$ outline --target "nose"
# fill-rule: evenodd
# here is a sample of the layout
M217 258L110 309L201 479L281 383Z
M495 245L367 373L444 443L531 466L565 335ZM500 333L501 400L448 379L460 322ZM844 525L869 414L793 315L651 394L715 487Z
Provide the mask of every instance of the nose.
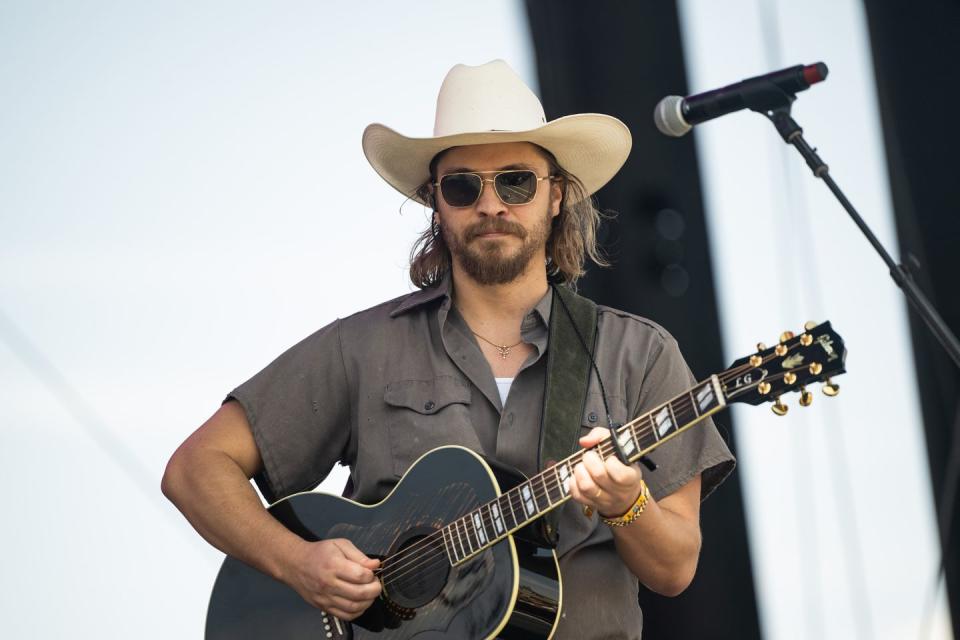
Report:
M494 180L491 178L484 178L483 187L479 198L475 205L475 207L478 213L485 216L496 216L505 214L507 209L500 199L495 190Z

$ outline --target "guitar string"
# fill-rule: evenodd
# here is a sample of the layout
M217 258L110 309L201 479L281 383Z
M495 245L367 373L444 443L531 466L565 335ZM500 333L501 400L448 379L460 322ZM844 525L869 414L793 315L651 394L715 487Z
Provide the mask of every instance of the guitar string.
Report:
M465 546L461 539L460 544L465 558L481 551L504 538L505 534L498 535L491 539L486 532L495 529L485 515L482 507L494 503L491 501L454 520L450 525L456 527L458 522L469 542ZM384 573L382 577L385 583L394 582L408 574L412 570L422 567L432 560L439 560L447 556L446 541L442 537L443 533L439 531L441 539L437 539L436 532L421 542L418 555L410 557L408 563L394 562L388 567L384 567L385 572L388 568L390 573ZM546 495L548 505L552 505L554 501L549 497L550 489L560 492L560 501L568 499L569 495L562 487L556 473L548 475L553 476L548 480L543 472L523 484L530 485L532 494L541 504ZM669 404L675 404L679 400L683 401L680 407L674 407L674 418L679 417L681 422L686 423L688 417L695 419L701 415L688 400L689 391L673 399ZM609 436L591 449L598 449L603 457L613 456L614 452ZM522 505L523 498L515 488L498 497L497 501L506 496L511 506L515 505L518 497ZM651 417L653 413L649 412L620 428L625 432L629 427L635 431L636 424L647 418ZM488 541L482 542L476 532L474 515L478 515L484 530L484 536ZM563 464L574 465L580 462L586 449L566 459ZM469 543L470 527L474 530L473 538L478 542L478 548L475 552ZM639 434L650 435L653 427L640 426ZM786 371L764 379L771 380L781 377L791 371ZM523 521L524 523L534 520L542 514L538 504L536 516ZM544 490L534 489L538 478ZM414 546L404 549L404 555L408 555ZM743 388L756 387L762 380ZM732 378L724 374L724 381ZM516 527L525 526L515 521ZM457 537L460 537L459 530L456 530ZM452 537L452 533L448 531L448 537ZM449 565L449 557L444 561ZM429 545L423 549L423 543ZM411 567L411 562L417 563ZM801 367L793 371L805 368Z
M391 582L401 578L412 570L423 565L423 560L427 560L432 556L441 557L447 555L446 542L441 531L437 531L415 544L390 557L395 560L388 567L384 566L381 570L382 579L386 582ZM465 558L481 551L504 538L508 534L500 534L491 539L487 534L487 530L496 530L483 512L483 507L492 504L493 500L457 518L446 527L461 525L469 544L464 545L461 539L460 544ZM626 432L628 428L634 433L644 436L650 435L653 431L652 422L650 427L642 426L637 432L636 425L645 419L652 419L653 412L664 408L669 404L673 409L673 418L681 417L684 424L689 416L696 420L700 415L693 405L689 394L700 385L698 384L666 403L620 427L620 432ZM560 493L559 500L565 501L569 496L554 473L549 481L545 479L546 471L522 484L531 486L531 495L539 502L543 502L543 497L547 498L548 508L554 501L549 497L551 488ZM725 382L735 378L740 372L754 368L749 362L739 367L731 369L717 376ZM608 435L605 439L589 450L598 450L603 458L615 454ZM514 506L518 497L522 508L523 499L522 495L518 495L521 484L499 496L496 501L506 496L510 506ZM763 379L745 386L742 390L754 387L764 380L773 380L808 367L798 367ZM473 515L478 515L488 542L481 542L476 530ZM574 466L582 460L582 456L587 450L582 450L569 457L563 464ZM477 542L479 548L476 552L469 543L470 527L474 532L474 538ZM536 515L523 521L525 523L537 519L543 512L537 504ZM537 478L541 480L540 484L544 487L543 492L535 488ZM424 551L433 550L430 556L424 557ZM409 561L405 563L400 559L405 555ZM672 407L677 401L681 403L679 407ZM517 522L517 528L524 526ZM448 535L452 538L452 534L448 529ZM415 550L418 555L410 555ZM455 529L458 538L460 532ZM769 356L770 360L777 356Z
M410 558L410 562L417 562L413 567L409 562L399 565L395 562L384 568L385 573L381 576L385 583L395 582L417 569L422 569L424 565L442 559L446 564L446 543L441 532L439 540L434 533L428 543L425 539L426 549L423 545L417 550L419 555ZM454 523L462 523L465 538L471 535L470 529L474 530L473 537L469 540L477 540L479 549L475 552L468 544L461 544L465 557L481 551L504 538L508 534L498 534L491 538L487 531L496 531L494 524L486 515L481 506L456 519ZM516 522L516 529L523 526L529 521L534 520L545 511L540 509L539 503L547 502L549 507L558 502L568 500L570 493L562 487L560 481L552 478L544 481L544 476L537 475L524 484L544 486L544 490L537 489L531 491L532 498L538 503L535 517ZM521 504L517 504L517 499L523 501L522 495L518 496L512 488L494 501L505 497L519 511L526 513ZM603 458L614 456L615 454L612 444L607 440L597 447ZM477 527L473 518L473 514L478 514L487 542L481 541L475 532ZM695 411L674 412L679 421L686 420L686 416L700 417ZM575 466L581 459L571 459L564 463ZM551 491L560 494L557 500L550 498ZM404 552L413 548L409 546ZM534 482L539 478L540 483ZM486 504L493 504L493 500ZM451 526L458 526L451 522ZM456 536L460 537L459 531Z
M566 501L570 496L562 486L556 472L550 475L546 470L517 487L457 518L446 526L455 554L457 550L448 527L453 526L458 537L457 522L463 529L469 544L460 543L461 550L468 556L478 552L505 538L507 534L499 534L490 539L487 531L497 532L491 517L487 517L483 508L496 502L501 512L500 500L506 496L510 507L518 506L522 514L523 496L518 494L521 486L528 485L536 507L535 517L523 520L524 524L538 518L543 512L537 503L542 503L545 497L549 508L555 502L551 497L551 489L560 494L559 501ZM385 565L377 570L385 583L395 581L420 566L432 556L447 556L447 544L440 530L383 560ZM630 433L639 444L640 438L654 434L653 414L669 406L676 422L686 424L700 417L690 393L702 385L698 384L682 394L618 428L621 433ZM563 463L572 467L581 461L583 454L590 450L597 450L603 459L614 454L614 448L608 437L590 449L580 451L567 458ZM742 372L756 367L748 362L717 375L718 379L726 382L735 378ZM744 386L741 391L757 386L765 380L774 380L787 374L808 368L803 366L770 376ZM473 515L478 515L486 542L481 542ZM470 543L470 527L480 550L474 552ZM773 354L760 363L763 364L777 356ZM644 420L650 423L650 427L643 425L635 427ZM514 518L517 528L524 526ZM536 484L543 486L543 490L537 489ZM426 551L432 551L429 556L424 556ZM710 384L708 379L702 384ZM516 505L516 497L521 504Z
M511 516L518 528L525 520L516 519L515 513L527 514L522 504L524 500L521 491L522 485L530 485L532 498L539 503L547 502L549 508L555 501L550 496L552 491L560 494L559 500L565 500L570 494L563 488L554 468L554 474L546 471L531 478L519 486L505 492L495 500L499 502L505 497L511 510ZM448 537L455 540L454 535L460 536L457 526L464 529L464 535L470 536L467 524L468 520L471 528L476 529L472 516L479 511L481 522L485 529L484 536L490 539L486 531L497 530L482 508L478 508L456 518L448 525L456 529L452 532L448 531ZM437 540L437 533L442 538L442 532L437 532L391 556L395 561L390 565L393 570L404 568L395 560L402 555L409 555L420 546L435 543L439 546L446 546L446 540ZM638 431L635 425L649 414L645 414L619 428L625 433L630 427L638 440L652 433L652 427L641 426ZM608 436L589 450L597 450L603 459L614 455L614 448ZM680 422L686 422L687 417L699 418L699 414L692 406L682 408L674 407L674 415ZM561 463L571 468L582 461L582 456L587 450L582 450L574 454ZM679 400L689 402L686 393L671 401L675 403ZM468 556L471 552L469 544L465 545L461 544L461 548ZM505 534L499 534L491 539L499 541ZM502 505L497 505L502 514L507 513ZM456 542L451 542L456 552ZM481 507L494 503L490 501ZM537 504L538 514L542 512Z
M418 579L420 573L432 564L449 564L446 551L446 543L441 532L440 540L434 535L428 546L418 549L418 555L409 559L409 562L399 565L394 563L384 568L390 571L381 577L385 584L395 583L416 570ZM539 474L524 484L545 486L544 490L531 491L534 500L538 503L535 518L516 522L517 528L523 526L529 520L534 520L542 514L539 505L545 501L551 506L559 501L566 501L570 494L561 486L561 482L555 478L556 474L549 474L553 478L546 480ZM476 526L472 516L478 512L487 542L481 542L475 532L472 539L477 541L479 548L475 551L466 544L461 544L466 556L478 553L506 537L507 534L499 534L491 539L487 532L496 530L490 518L486 517L482 505L476 509L458 518L454 522L469 521L471 528L476 531ZM604 458L616 455L613 447L608 438L596 447ZM690 409L682 412L674 411L678 421L685 421L687 417L699 417L699 413ZM500 496L497 500L505 496L520 511L522 506L515 504L518 497L522 501L522 496L516 496L516 490L512 489ZM563 463L574 466L581 461L584 451ZM559 493L558 501L548 497L551 491ZM467 537L471 535L468 527L462 526Z

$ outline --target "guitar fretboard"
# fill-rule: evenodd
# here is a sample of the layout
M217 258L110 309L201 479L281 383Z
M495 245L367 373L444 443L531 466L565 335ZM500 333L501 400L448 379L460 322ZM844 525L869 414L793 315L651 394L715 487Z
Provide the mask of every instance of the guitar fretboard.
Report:
M572 478L574 466L580 462L586 450L581 450L452 522L441 529L446 554L451 565L459 564L569 500L567 481ZM724 408L726 404L717 375L712 377L617 429L617 441L632 463L667 440L706 417ZM590 450L597 452L603 458L616 455L608 437Z

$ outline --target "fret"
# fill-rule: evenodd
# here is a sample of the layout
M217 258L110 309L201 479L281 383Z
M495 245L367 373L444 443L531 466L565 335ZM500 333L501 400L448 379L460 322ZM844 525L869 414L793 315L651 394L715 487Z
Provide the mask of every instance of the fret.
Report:
M716 395L711 381L701 386L696 392L696 403L699 407L699 413L702 415L704 411L706 411L710 409L718 403L718 399Z
M700 411L697 406L697 404L694 398L693 390L688 392L691 405L693 408L695 417L699 417L701 415Z
M509 512L511 517L513 521L513 525L509 528L512 530L518 528L520 521L518 521L513 505L512 495L513 491L512 490L503 495L505 496L507 501L507 505L509 508Z
M643 444L641 441L640 436L637 431L636 426L636 421L628 423L628 425L634 440L637 444L638 448L643 449Z
M488 540L486 532L484 529L483 524L479 510L473 511L472 518L474 527L478 541L478 547L484 546Z
M452 523L454 528L454 532L456 535L456 539L460 547L460 559L465 558L467 554L463 542L462 538L459 531L459 527L457 525L458 520Z
M655 433L659 434L658 440L665 436L673 429L674 423L672 417L672 412L669 410L669 406L665 406L655 415L655 420L656 424Z
M567 481L572 476L572 472L567 461L565 461L554 467L556 474L557 472L561 491L564 496L568 495L569 491L567 485Z
M530 483L528 482L520 486L520 492L522 501L522 505L526 516L525 520L533 517L537 512L537 508L533 498Z
M546 486L545 479L545 475L541 473L530 481L531 487L533 486L533 481L539 479L541 484L543 487L543 494L538 494L540 492L534 491L535 504L538 506L538 512L547 511L552 504L549 497L549 493ZM543 503L545 498L546 504Z
M491 510L492 504L488 503L487 505L480 507L481 518L488 540L493 541L499 537L499 533L496 529ZM484 509L486 509L486 516L484 516Z
M466 538L469 548L471 555L474 551L474 542L470 536L469 528L470 520L468 515L459 519L462 524L464 532L464 537Z
M551 468L552 472L552 482L548 485L545 481L545 486L547 487L548 497L553 505L564 499L564 491L561 485L557 474L556 465Z
M654 421L652 413L647 414L647 418L650 423L650 431L654 437L654 443L659 442L660 438L659 434Z
M667 406L670 412L670 415L673 421L674 427L679 428L674 411L673 405L673 401L667 402Z
M628 458L637 450L637 442L633 439L630 428L626 428L618 433L617 440L621 448Z
M449 527L442 527L441 532L446 552L451 565L456 564L460 558L456 554L455 550L452 545L452 540L449 539L450 536Z
M504 523L500 507L500 498L490 504L489 510L491 515L491 522L495 533L495 537L500 537L506 533L506 526Z

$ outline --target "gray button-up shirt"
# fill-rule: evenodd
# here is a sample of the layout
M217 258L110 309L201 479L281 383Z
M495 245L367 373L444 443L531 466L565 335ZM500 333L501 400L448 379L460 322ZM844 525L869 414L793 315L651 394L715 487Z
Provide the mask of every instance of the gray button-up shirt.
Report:
M244 407L265 467L256 482L269 501L314 488L338 461L350 467L349 499L368 504L382 499L414 461L429 450L444 445L462 445L515 467L529 476L536 473L552 295L548 292L522 321L521 336L534 349L513 381L506 403L502 405L492 372L469 328L452 303L449 277L436 287L421 290L336 321L297 344L229 395ZM570 501L560 511L558 554L563 578L564 608L555 638L639 638L643 618L637 603L638 581L617 556L610 530ZM595 355L613 420L623 423L687 390L695 382L672 337L654 322L600 305ZM654 498L662 498L702 473L702 498L707 496L733 468L733 458L709 419L664 443L650 455L659 467L644 474ZM591 378L581 423L583 434L596 426L606 426L606 411L595 376Z

